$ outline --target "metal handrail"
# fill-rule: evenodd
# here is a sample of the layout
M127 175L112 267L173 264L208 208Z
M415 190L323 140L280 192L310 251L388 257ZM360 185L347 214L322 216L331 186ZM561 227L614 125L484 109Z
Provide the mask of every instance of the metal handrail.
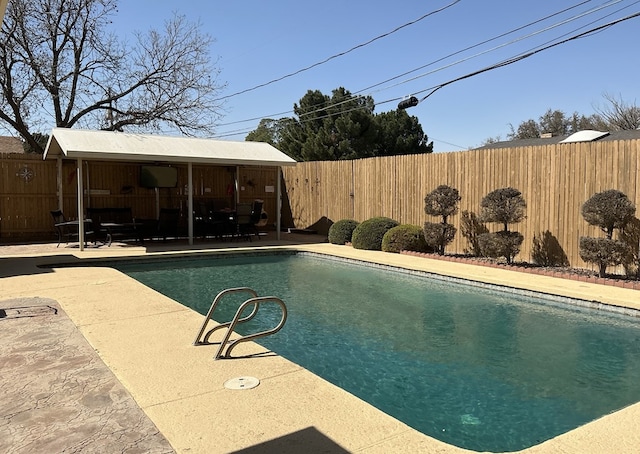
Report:
M230 323L226 334L219 347L214 359L225 358L229 358L232 350L236 346L240 343L266 336L278 332L285 324L287 317L287 311L286 306L283 301L279 298L271 296L265 297L256 297L246 300L238 309L233 319ZM241 337L229 343L229 338L237 324L248 320L254 316L261 303L274 302L280 306L282 310L282 316L280 321L274 328ZM254 308L250 316L241 319L240 317L245 308L253 303ZM227 343L229 344L225 355L222 354Z
M256 291L247 287L239 287L237 288L232 288L224 290L218 293L214 299L210 308L206 315L200 330L193 343L193 345L203 345L208 344L208 340L212 333L218 329L229 326L233 320L228 322L220 323L207 332L203 339L200 340L206 328L208 323L212 318L213 314L223 297L229 294L238 293L250 293L254 298L259 296ZM247 316L235 322L243 322L251 320L256 314L259 306L255 306L252 312ZM236 312L236 318L238 315Z

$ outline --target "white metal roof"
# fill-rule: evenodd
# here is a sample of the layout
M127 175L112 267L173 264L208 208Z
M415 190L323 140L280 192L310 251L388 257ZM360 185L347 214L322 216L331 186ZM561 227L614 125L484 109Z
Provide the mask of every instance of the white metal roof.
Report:
M602 132L594 130L582 130L573 134L558 143L560 143L588 142L597 140L610 134L607 132Z
M44 158L61 156L72 159L131 161L144 162L173 162L224 165L289 166L297 162L266 142L228 141L198 138L139 134L105 131L58 128L54 128L45 149Z

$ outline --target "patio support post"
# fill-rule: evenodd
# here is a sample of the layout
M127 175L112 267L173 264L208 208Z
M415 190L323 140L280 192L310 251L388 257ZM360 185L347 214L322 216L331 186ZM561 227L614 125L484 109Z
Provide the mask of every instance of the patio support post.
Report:
M58 202L58 209L64 212L63 203L63 194L62 171L62 164L63 164L61 155L57 159L57 178L56 182Z
M240 166L236 165L235 169L234 182L235 191L234 194L235 199L234 200L234 209L236 209L240 199L239 198L239 188L240 190L239 184L239 180Z
M282 206L281 183L281 167L278 165L277 169L276 188L277 186L276 199L276 239L280 241L281 231L281 214Z
M78 228L79 250L84 251L85 235L84 227L83 204L83 171L82 169L83 163L82 159L77 159L77 201L78 223Z
M193 174L192 163L188 161L188 235L189 239L188 244L193 246Z

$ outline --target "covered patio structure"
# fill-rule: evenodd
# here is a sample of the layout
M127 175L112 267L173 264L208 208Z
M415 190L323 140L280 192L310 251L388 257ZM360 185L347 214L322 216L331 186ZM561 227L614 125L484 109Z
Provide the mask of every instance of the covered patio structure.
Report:
M79 238L79 246L82 251L85 243L84 214L84 189L83 161L111 161L161 164L170 165L187 165L187 175L188 213L193 213L193 165L228 166L256 166L275 167L279 170L276 182L276 232L278 240L280 235L282 198L281 193L281 167L295 165L296 161L267 143L257 142L244 142L184 137L126 133L106 131L54 128L51 133L43 158L58 160L57 188L59 209L63 210L62 177L62 159L76 160L77 184L77 203ZM188 231L189 245L193 244L194 231L193 216L188 215ZM236 172L235 185L237 195L238 181Z

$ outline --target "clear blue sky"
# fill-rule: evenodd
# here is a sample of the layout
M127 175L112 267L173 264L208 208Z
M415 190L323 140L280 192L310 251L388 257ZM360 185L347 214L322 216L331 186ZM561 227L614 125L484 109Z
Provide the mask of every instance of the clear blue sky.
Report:
M544 45L640 11L640 0L589 1L569 0L461 0L455 5L361 48L297 75L244 94L230 97L225 102L226 113L216 135L227 140L244 140L246 133L256 127L259 120L228 124L254 118L275 118L278 113L289 112L308 90L318 90L330 96L332 89L342 86L353 93L370 94L376 102L376 113L395 109L399 98L416 93L419 99L428 93L427 89ZM176 12L202 24L202 29L214 39L211 54L221 72L218 80L227 84L223 97L276 79L346 51L450 4L454 0L420 1L398 0L394 1L330 0L311 2L286 0L262 1L185 0L180 2L165 0L121 0L113 25L123 38L134 30L145 31L151 27L158 28ZM549 108L589 115L594 113L594 107L605 107L604 92L635 104L639 96L637 47L640 40L640 20L639 16L592 35L550 49L518 62L443 87L408 112L418 118L425 132L434 143L436 152L453 151L479 146L486 138L499 136L505 141L511 124L517 127L523 120L536 119ZM524 29L468 50L462 50L581 3L577 7ZM367 88L421 67L425 67L371 89ZM603 8L590 14L585 13L596 8ZM457 52L454 56L435 62Z

